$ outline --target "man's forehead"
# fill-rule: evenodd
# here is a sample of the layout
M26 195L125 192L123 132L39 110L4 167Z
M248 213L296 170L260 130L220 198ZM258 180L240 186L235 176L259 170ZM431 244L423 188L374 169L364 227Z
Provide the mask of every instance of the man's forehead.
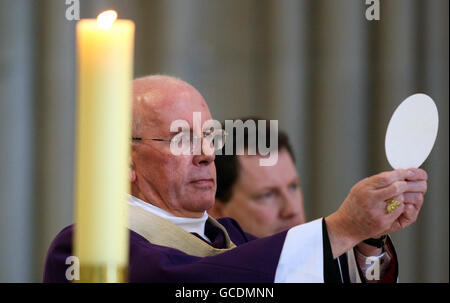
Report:
M200 112L202 122L211 118L208 106L199 92L194 88L188 84L179 80L167 82L165 78L157 80L139 81L134 84L133 94L135 113L143 116L143 119L152 124L168 129L173 121L178 120L185 120L192 126L193 112Z
M242 180L247 180L250 182L258 182L258 185L267 186L274 182L274 185L278 183L290 182L298 176L295 166L288 151L283 148L279 152L278 162L273 166L260 166L260 160L262 156L258 155L245 155L237 156L239 163L241 167L239 177Z

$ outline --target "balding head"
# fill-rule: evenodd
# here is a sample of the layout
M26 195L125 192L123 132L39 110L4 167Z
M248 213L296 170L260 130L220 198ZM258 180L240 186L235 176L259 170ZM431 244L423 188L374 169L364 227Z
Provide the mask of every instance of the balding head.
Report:
M189 84L178 78L162 75L153 75L135 79L133 83L133 136L141 136L142 126L148 126L159 125L167 120L173 121L182 117L176 115L183 111L190 112L192 117L192 111L200 111L209 110L201 94L193 87Z
M189 89L193 90L194 88L180 79L174 77L162 75L153 75L135 79L132 86L133 94L133 136L139 135L140 128L143 123L157 123L158 121L159 114L163 109L162 107L169 104L170 102L174 102L173 93L177 92L184 89Z
M133 143L132 150L133 180L132 185L132 194L137 197L179 216L192 217L200 216L213 205L216 186L214 155L173 155L170 150L170 143L163 141L141 140ZM204 99L196 89L184 81L170 76L155 75L136 79L133 83L133 137L146 138L154 138L168 140L177 134L170 132L170 125L177 120L185 120L193 130L193 113L198 111L201 115L201 123L212 118Z

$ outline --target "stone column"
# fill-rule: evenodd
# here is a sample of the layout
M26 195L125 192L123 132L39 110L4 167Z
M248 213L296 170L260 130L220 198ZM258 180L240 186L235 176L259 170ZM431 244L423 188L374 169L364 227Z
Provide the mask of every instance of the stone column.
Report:
M433 282L448 283L449 279L449 189L448 185L449 175L449 85L449 2L444 0L435 0L423 2L424 8L419 16L425 21L423 30L424 36L422 40L424 50L423 65L423 74L424 92L430 95L435 101L439 111L439 119L440 117L438 136L433 150L426 162L426 168L429 174L429 190L426 195L419 222L421 230L421 235L419 245L421 253L416 262L420 266L421 270L418 282Z
M289 137L295 154L296 164L300 177L306 211L312 206L310 195L310 183L308 178L310 150L308 142L311 134L309 127L310 120L309 109L310 99L308 87L310 83L309 75L310 71L308 33L310 29L310 6L307 1L287 0L273 0L271 4L271 15L267 17L271 22L270 53L272 57L272 63L267 75L269 90L266 111L271 118L279 120L279 128L285 131Z
M34 13L31 1L19 0L0 1L0 148L0 266L0 282L32 282L32 277L33 255L32 255L34 239L32 233L34 228L33 211L36 200L33 189L34 173L34 159L36 136L33 111L37 105L33 91L34 85L33 68L34 58L33 17Z
M336 210L345 198L353 185L365 176L368 159L367 146L368 137L366 131L368 124L367 118L368 110L368 86L367 75L368 71L367 44L368 39L367 22L365 18L365 7L363 1L344 0L346 1L313 1L311 40L312 56L311 68L312 72L312 94L310 99L311 109L311 121L309 132L311 137L310 144L312 166L309 176L313 190L312 199L313 208L310 219L327 215Z
M35 223L34 237L36 238L36 251L34 255L36 267L34 277L35 281L41 281L46 252L52 240L61 229L73 222L73 181L74 151L75 145L74 138L76 99L76 91L75 64L76 60L75 39L75 27L76 21L68 21L65 16L66 5L64 1L52 0L40 1L37 9L38 17L38 39L33 47L40 57L37 66L37 82L38 88L35 100L37 119L36 137L37 151L35 160L37 164L36 178Z

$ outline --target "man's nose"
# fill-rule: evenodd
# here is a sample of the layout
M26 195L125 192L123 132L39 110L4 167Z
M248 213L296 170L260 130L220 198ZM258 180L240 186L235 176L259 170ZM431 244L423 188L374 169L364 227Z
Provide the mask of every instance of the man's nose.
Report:
M201 149L201 153L199 155L195 155L194 153L193 161L194 165L199 166L204 165L202 166L206 166L212 163L215 159L215 153L213 148L211 149L206 146L206 145Z
M290 219L299 216L301 216L302 208L302 201L299 200L287 194L283 194L285 195L282 195L282 205L280 211L280 217L284 219Z

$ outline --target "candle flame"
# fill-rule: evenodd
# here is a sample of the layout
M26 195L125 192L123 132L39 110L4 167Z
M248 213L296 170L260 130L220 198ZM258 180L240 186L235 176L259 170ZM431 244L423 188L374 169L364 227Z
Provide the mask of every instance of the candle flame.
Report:
M107 29L111 28L112 24L114 23L117 18L117 12L113 10L108 10L99 14L97 18L97 21L99 28L103 29Z

